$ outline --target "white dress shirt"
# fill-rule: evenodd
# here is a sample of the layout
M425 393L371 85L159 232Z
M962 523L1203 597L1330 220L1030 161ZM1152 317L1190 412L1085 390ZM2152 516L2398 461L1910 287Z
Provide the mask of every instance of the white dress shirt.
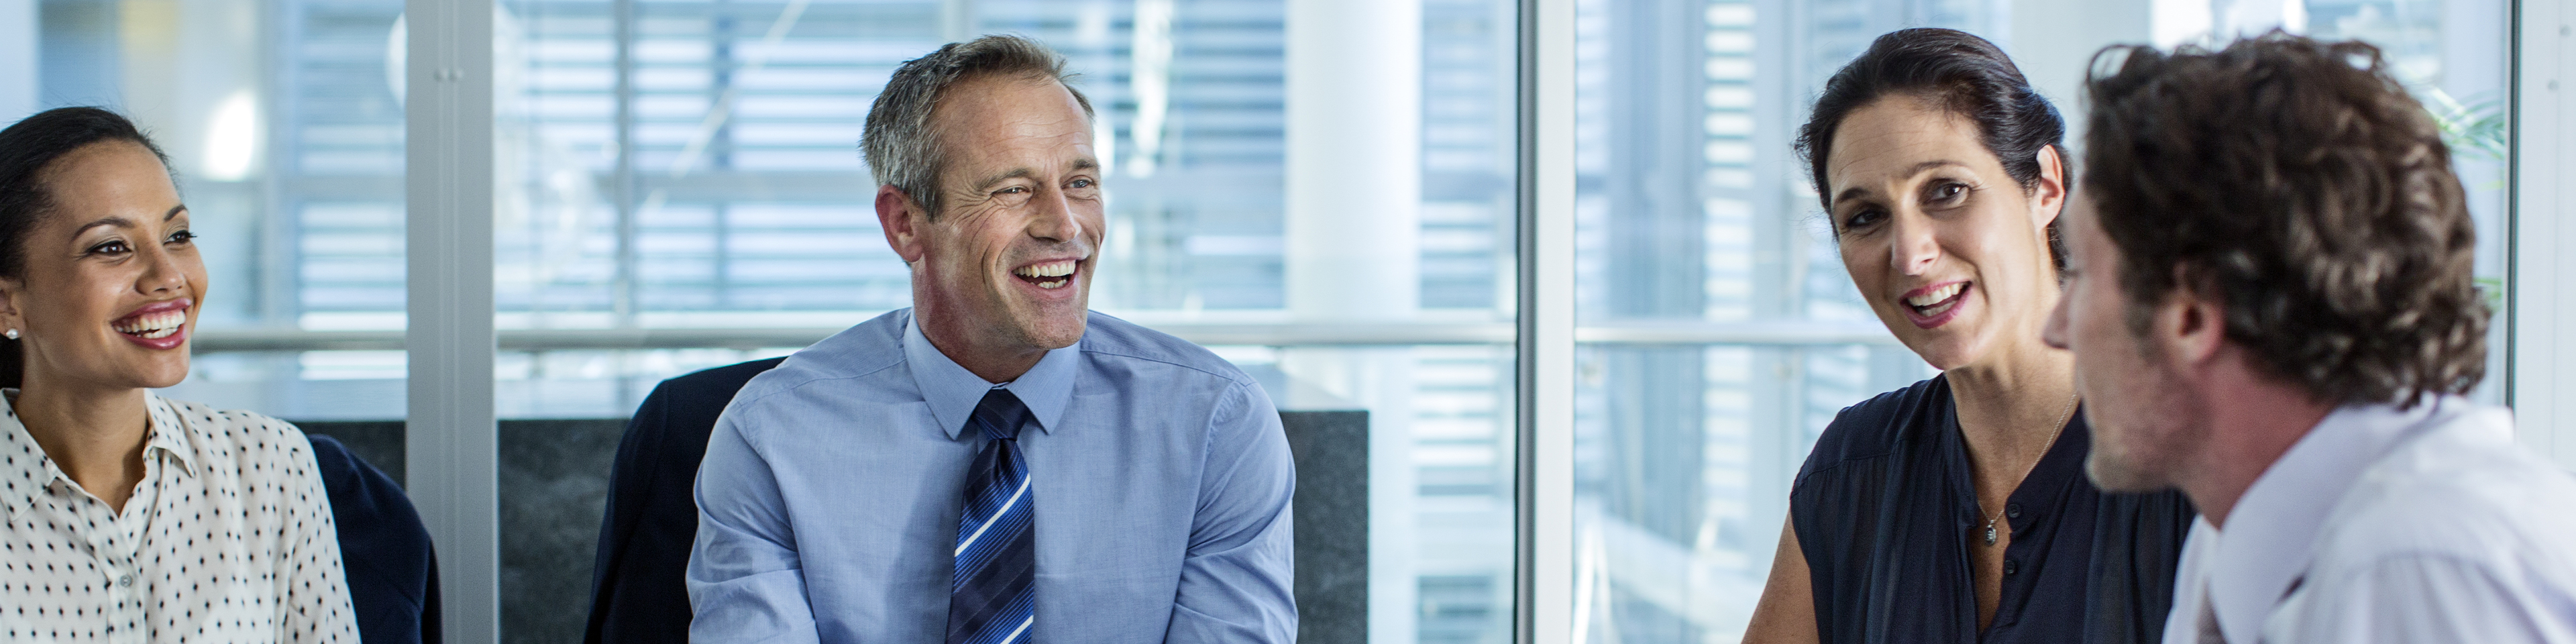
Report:
M2233 507L2224 531L2199 520L2184 547L2165 644L2233 643L2576 643L2576 479L2516 445L2508 412L2445 396L2402 411L2391 405L2349 405L2331 413L2260 476Z
M358 638L330 504L307 438L291 424L264 416L147 396L150 427L144 451L144 475L120 513L77 485L40 448L13 411L15 389L0 392L0 501L0 641L134 644L168 642L253 643L357 643Z

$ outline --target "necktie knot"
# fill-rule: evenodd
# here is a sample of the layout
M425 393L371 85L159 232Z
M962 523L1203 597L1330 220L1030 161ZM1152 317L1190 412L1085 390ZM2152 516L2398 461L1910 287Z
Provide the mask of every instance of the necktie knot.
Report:
M981 399L972 415L973 423L989 438L995 440L1013 440L1025 424L1033 422L1032 413L1015 394L1004 388L993 388Z

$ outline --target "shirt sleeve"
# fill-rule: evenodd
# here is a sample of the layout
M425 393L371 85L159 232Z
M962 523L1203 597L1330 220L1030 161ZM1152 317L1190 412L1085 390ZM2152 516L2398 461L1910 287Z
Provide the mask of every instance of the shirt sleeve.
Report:
M2414 554L2386 557L2341 579L2319 584L2297 600L2307 602L2293 633L2266 633L2266 641L2345 642L2360 644L2446 644L2460 642L2502 644L2576 641L2576 626L2563 593L2517 583L2537 576L2496 570L2482 562L2441 554ZM2276 622L2268 626L2293 626Z
M355 644L360 641L333 512L315 454L301 431L278 421L270 421L269 430L279 435L286 446L283 489L291 498L281 499L286 510L281 542L287 549L275 558L280 641L301 644Z
M715 426L697 479L695 495L700 523L685 575L693 616L689 641L701 643L751 642L778 643L819 642L819 636L804 585L802 566L787 509L770 465L746 437L739 407L726 412Z
M1292 497L1296 478L1284 431L1272 402L1256 387L1239 382L1227 390L1211 416L1207 462L1166 641L1171 644L1230 643L1290 644L1295 640L1296 612L1293 595Z

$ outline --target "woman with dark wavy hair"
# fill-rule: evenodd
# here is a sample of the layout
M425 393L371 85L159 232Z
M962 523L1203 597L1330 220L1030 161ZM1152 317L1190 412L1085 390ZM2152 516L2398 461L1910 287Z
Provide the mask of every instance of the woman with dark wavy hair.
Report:
M40 113L0 131L0 554L0 642L358 642L334 521L310 442L295 427L274 418L161 398L149 390L177 385L189 373L189 339L206 294L207 273L161 150L124 118L97 108L63 108Z
M1900 341L1942 373L1845 409L1829 424L1792 485L1789 516L1768 582L1748 629L1746 642L2137 643L2159 639L2176 563L2193 511L2177 494L2106 495L2085 476L2089 436L2075 391L2070 354L2044 345L2041 330L2060 294L2055 221L2070 191L2060 116L1994 44L1958 30L1923 28L1887 33L1828 81L1798 139L1845 266L1861 297Z

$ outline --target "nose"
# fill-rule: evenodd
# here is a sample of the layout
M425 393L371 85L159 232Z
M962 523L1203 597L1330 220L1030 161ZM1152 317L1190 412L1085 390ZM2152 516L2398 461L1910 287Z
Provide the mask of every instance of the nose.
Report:
M140 251L147 254L148 262L143 273L138 276L135 286L138 292L150 295L161 295L184 291L187 285L187 272L182 264L187 259L159 244L150 244Z
M1890 248L1892 265L1906 275L1921 275L1929 272L1941 254L1932 223L1918 214L1901 213L1891 217L1888 223L1893 227Z
M1051 188L1044 191L1032 200L1032 214L1027 231L1030 236L1050 243L1064 243L1083 239L1083 223L1077 216L1065 191L1060 188Z
M2069 303L2072 298L2070 294L2060 296L2049 314L2043 327L2043 340L2046 345L2061 350L2070 348L2067 341L2068 313Z

